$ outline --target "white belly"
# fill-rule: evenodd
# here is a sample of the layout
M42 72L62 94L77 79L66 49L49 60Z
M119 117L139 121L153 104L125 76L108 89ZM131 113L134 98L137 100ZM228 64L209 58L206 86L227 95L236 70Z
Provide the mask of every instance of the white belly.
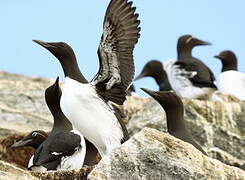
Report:
M114 148L120 145L123 137L123 133L120 125L114 113L103 100L99 98L94 88L91 84L83 84L69 78L65 78L65 85L62 93L61 102L61 108L63 112L72 123L75 129L76 129L85 137L94 144L102 156Z
M181 97L195 99L209 99L214 91L214 89L212 88L202 88L194 86L193 85L191 81L188 79L196 75L196 72L188 72L182 69L179 69L177 65L175 65L173 64L177 61L173 59L171 59L164 62L163 65L168 77L170 84L177 95L178 95Z
M77 131L75 130L71 130L76 134L78 134L81 138L81 146L75 153L70 156L66 157L62 157L61 159L61 163L60 164L57 168L57 170L67 170L78 169L82 168L83 165L86 152L86 148L85 141L84 137Z
M220 91L222 91L224 93L233 95L242 100L245 100L245 74L237 71L231 70L230 71L226 71L221 73L219 78L220 82Z
M39 172L46 172L47 170L45 167L41 166L33 166L33 161L34 155L32 155L30 159L28 165L28 169L29 167L32 171Z

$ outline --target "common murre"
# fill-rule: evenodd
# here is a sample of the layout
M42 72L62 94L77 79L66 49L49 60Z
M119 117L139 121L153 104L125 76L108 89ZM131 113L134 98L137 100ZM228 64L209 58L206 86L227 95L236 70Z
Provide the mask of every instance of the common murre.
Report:
M204 45L210 45L210 43L205 41L200 40L189 35L183 35L178 39L177 48L178 57L177 60L171 59L164 62L163 63L164 68L167 73L169 81L173 89L179 96L187 98L210 99L213 93L217 88L215 84L215 77L213 73L210 68L206 66L203 62L196 58L192 56L192 49L197 46Z
M174 92L168 91L152 91L144 88L140 88L144 91L151 96L161 105L165 112L166 113L167 125L168 132L173 136L191 144L199 150L204 154L207 155L207 154L202 148L199 144L197 144L189 133L185 125L184 120L184 109L182 101Z
M143 69L140 74L136 77L134 81L141 79L144 77L150 77L154 78L154 79L158 85L160 91L167 91L172 90L172 88L170 84L166 73L163 67L163 65L160 61L156 60L152 60L148 62L147 62L143 68Z
M72 126L72 125L62 112L60 106L61 90L59 86L59 79L57 78L54 84L47 88L45 92L45 99L48 106L54 118L54 122L52 130L50 134L47 138L37 149L34 154L31 158L29 162L28 168L34 171L61 170L67 170L69 169L82 168L86 150L85 141L82 135L76 130Z
M60 62L63 68L66 78L61 100L61 109L77 130L86 138L96 146L102 156L128 139L128 135L127 130L122 121L118 118L113 109L108 102L110 101L121 105L126 99L126 90L131 83L134 75L133 50L135 45L138 41L140 28L138 27L140 22L138 19L138 14L135 14L136 7L132 7L132 2L128 2L127 0L112 0L107 8L105 16L103 29L104 31L99 45L98 54L100 62L100 68L98 73L90 83L80 83L75 77L72 69L78 69L77 64L69 63L71 61L76 62L76 58L74 53L70 47L66 44L61 42L57 43L47 43L40 41L34 41L36 42L49 50Z
M41 143L47 139L48 135L47 133L41 130L37 130L33 131L24 137L20 140L14 143L11 147L14 148L27 146L34 147L32 148L37 149Z
M222 64L222 68L221 72L219 76L219 82L220 88L219 90L225 93L233 95L242 100L245 100L245 73L239 72L237 63L238 64L236 55L232 51L228 50L227 50L220 52L220 54L213 57L220 59Z

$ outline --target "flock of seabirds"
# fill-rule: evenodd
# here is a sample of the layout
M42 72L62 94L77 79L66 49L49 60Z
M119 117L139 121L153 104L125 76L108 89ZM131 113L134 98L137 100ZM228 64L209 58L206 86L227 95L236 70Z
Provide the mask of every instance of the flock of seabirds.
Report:
M98 72L92 80L88 82L79 69L75 55L71 47L67 44L63 42L46 42L38 40L33 41L45 48L55 56L59 61L63 69L65 78L64 86L61 91L59 84L59 78L49 87L45 91L45 99L48 107L53 116L54 121L52 131L48 134L41 130L36 130L32 132L19 141L12 145L13 148L26 146L30 146L34 148L35 152L29 161L28 169L35 171L62 170L67 170L79 168L85 165L92 166L98 163L97 153L102 157L129 139L127 129L122 120L121 114L115 104L122 105L126 99L129 89L131 89L135 70L133 58L133 50L140 36L140 30L138 16L136 9L129 0L111 0L106 11L103 26L103 32L97 53L99 58L100 66ZM167 127L170 134L182 140L191 144L204 154L207 155L199 144L195 142L187 130L184 123L184 108L180 97L202 99L210 99L212 95L217 89L215 82L215 78L210 68L205 65L202 61L192 56L192 49L197 46L206 45L210 45L210 43L198 39L189 35L183 35L178 40L177 47L178 59L173 59L162 62L154 60L147 63L140 74L134 79L137 80L148 76L154 78L159 86L159 91L153 91L143 88L141 89L154 98L162 107L165 111L167 119ZM237 60L235 54L231 51L224 51L215 57L221 60L222 64L222 71L220 77L220 81L221 91L231 94L242 100L245 100L245 74L237 71Z

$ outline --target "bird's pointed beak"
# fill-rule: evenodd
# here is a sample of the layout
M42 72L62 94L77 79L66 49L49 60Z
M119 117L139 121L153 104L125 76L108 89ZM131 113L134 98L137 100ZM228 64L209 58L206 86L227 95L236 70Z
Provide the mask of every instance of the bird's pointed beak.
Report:
M148 89L144 88L139 88L148 94L153 97L156 97L158 94L154 91L152 91Z
M49 48L54 46L50 43L39 40L34 40L32 41L40 45L45 48Z
M220 59L222 58L218 55L215 55L214 58Z
M55 84L56 86L59 85L59 75L56 79Z
M13 148L22 147L27 145L31 142L33 141L30 139L27 140L21 140L14 143L11 147Z
M135 76L137 77L133 80L136 81L143 78L144 76L145 78L145 73L141 73L137 76Z
M196 39L196 44L199 45L205 45L203 46L207 45L211 45L213 44L207 41L205 41L198 39Z

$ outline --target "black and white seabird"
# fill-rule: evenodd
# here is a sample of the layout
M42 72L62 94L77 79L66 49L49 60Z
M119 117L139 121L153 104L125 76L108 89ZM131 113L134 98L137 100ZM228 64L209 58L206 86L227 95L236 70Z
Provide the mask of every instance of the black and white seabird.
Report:
M170 84L166 73L163 67L163 65L160 61L156 60L151 60L144 66L142 71L141 72L135 79L135 81L145 77L150 77L154 78L154 79L158 85L160 91L167 91L172 90L172 88Z
M132 2L128 2L128 0L111 0L106 12L104 21L103 30L104 31L99 45L98 54L100 62L100 70L90 83L82 82L77 80L73 69L79 69L77 64L75 55L71 47L64 43L48 43L40 41L34 41L36 42L49 50L60 62L63 68L65 75L65 83L61 99L61 108L68 119L72 122L73 126L91 142L96 146L102 156L116 147L128 139L128 133L126 128L122 121L117 116L113 109L108 102L108 100L121 105L126 99L126 90L131 83L134 75L133 49L138 40L140 28L138 27L140 22L138 19L138 14L135 14L136 7L132 7Z
M182 101L179 96L177 96L174 92L168 91L152 91L144 88L140 88L154 98L162 107L164 110L166 114L167 124L167 129L169 133L170 134L175 137L180 139L191 144L199 150L204 154L207 155L207 153L203 150L201 146L195 142L195 141L189 133L185 125L184 120L184 107Z
M76 130L72 126L72 125L62 112L60 107L61 91L59 84L59 80L58 77L56 81L53 85L46 89L45 94L45 99L48 106L53 116L54 121L53 127L51 132L47 139L38 147L34 154L31 158L29 163L28 168L34 171L60 170L64 170L80 168L83 166L86 150L85 141L82 135Z
M217 88L215 84L215 77L213 73L210 68L206 66L203 62L196 58L192 56L192 49L197 46L204 45L210 45L210 43L205 41L200 40L189 35L183 35L178 39L177 48L178 57L177 60L171 59L164 62L163 65L168 77L170 83L174 91L181 97L189 98L204 99L210 99L213 93Z
M33 131L24 137L20 140L14 143L11 147L13 148L29 146L35 149L37 149L41 143L42 143L47 139L48 135L47 133L41 130L37 130Z
M225 93L233 95L238 98L242 100L245 100L245 73L239 72L238 71L238 64L236 55L231 51L229 50L225 50L227 51L222 51L219 55L213 56L216 58L220 59L222 64L222 68L221 73L219 76L220 86L220 91L224 92Z

